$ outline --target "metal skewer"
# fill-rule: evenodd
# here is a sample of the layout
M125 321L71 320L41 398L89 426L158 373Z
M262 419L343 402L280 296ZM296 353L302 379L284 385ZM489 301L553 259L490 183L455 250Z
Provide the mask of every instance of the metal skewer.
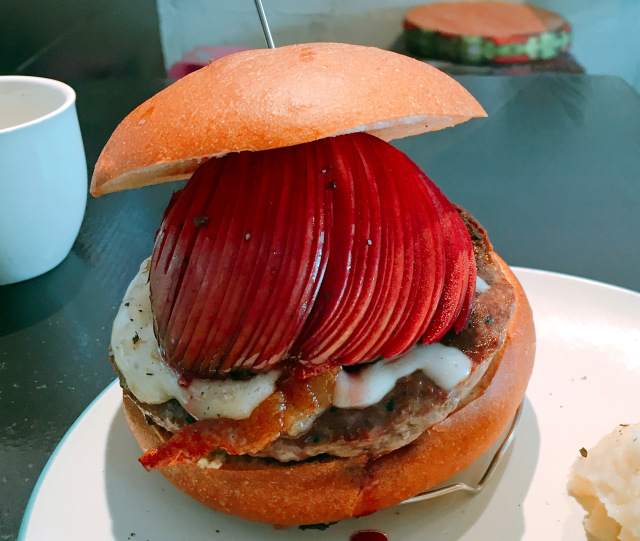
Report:
M462 491L474 494L480 493L484 488L491 477L513 441L515 432L521 417L523 406L522 402L516 412L509 428L501 444L495 453L487 469L477 484L471 485L459 482L426 491L402 502L400 504L411 503L430 499L458 491Z
M268 47L273 49L275 46L271 34L266 16L263 7L261 0L254 0L256 6L263 30L265 37L266 42Z

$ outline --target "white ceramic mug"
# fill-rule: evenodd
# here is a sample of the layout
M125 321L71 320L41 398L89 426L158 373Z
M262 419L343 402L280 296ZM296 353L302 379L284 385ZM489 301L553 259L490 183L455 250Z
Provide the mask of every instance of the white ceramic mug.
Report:
M50 79L21 76L0 76L0 285L10 284L38 276L57 266L68 254L77 236L84 214L87 195L87 165L75 105L75 92L66 84Z

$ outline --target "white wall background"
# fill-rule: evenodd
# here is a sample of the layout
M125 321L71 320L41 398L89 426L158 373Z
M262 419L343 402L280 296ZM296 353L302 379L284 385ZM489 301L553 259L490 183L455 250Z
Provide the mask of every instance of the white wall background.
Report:
M414 5L421 3L401 0L262 0L276 45L317 41L335 41L376 46L386 48L392 45L400 33L403 14ZM572 52L588 73L619 75L640 91L640 0L528 0L530 4L561 13L572 23L574 31ZM265 47L265 42L253 0L157 0L162 43L166 67L170 66L181 58L183 54L198 46L226 46Z

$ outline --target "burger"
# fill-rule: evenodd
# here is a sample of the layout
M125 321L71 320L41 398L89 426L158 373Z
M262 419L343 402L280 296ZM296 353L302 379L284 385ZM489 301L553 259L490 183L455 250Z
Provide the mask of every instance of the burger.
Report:
M143 452L139 462L148 470L156 469L180 489L214 510L282 527L323 523L366 515L398 503L442 482L478 459L503 433L523 398L533 365L535 338L532 316L526 296L511 270L495 252L482 226L465 210L454 205L409 158L386 141L443 128L486 114L480 105L457 82L427 64L386 50L342 44L319 43L241 52L216 61L173 84L135 109L116 129L99 157L90 188L94 195L188 178L188 182L173 195L157 232L152 252L127 290L113 325L110 357L121 384L127 421Z

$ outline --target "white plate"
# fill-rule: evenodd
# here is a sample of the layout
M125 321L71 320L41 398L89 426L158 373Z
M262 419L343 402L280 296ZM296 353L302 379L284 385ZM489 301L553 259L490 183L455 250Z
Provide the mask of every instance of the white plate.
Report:
M640 402L635 398L640 387L640 294L587 280L539 271L516 269L533 306L538 336L537 361L514 446L487 489L479 495L454 494L429 501L399 506L364 518L344 521L324 531L279 530L212 512L179 492L157 472L147 473L138 464L139 449L127 427L120 405L121 394L117 385L110 385L78 419L55 451L40 478L29 503L19 536L22 541L65 540L145 541L222 539L247 540L291 540L304 538L347 541L353 532L364 529L379 529L387 534L390 541L447 540L586 540L582 525L583 511L565 491L567 472L583 446L588 448L620 423L640 422Z

